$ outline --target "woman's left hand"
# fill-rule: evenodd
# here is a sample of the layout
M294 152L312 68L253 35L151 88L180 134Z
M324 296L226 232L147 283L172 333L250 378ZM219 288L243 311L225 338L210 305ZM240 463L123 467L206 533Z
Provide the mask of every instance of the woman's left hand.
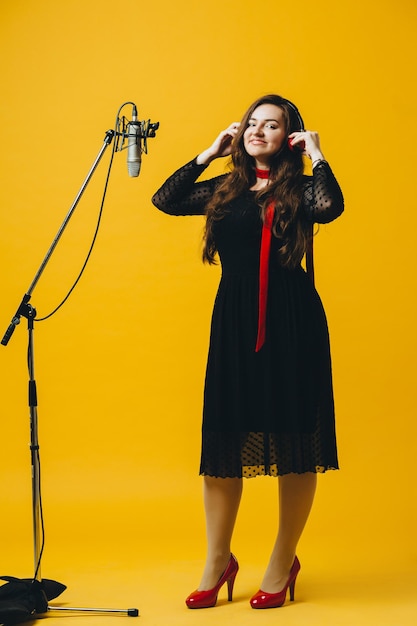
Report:
M321 149L320 144L320 139L318 133L314 131L302 131L294 132L289 135L289 139L291 142L291 146L294 147L298 146L302 151L304 155L305 155L313 161L317 159L324 159Z

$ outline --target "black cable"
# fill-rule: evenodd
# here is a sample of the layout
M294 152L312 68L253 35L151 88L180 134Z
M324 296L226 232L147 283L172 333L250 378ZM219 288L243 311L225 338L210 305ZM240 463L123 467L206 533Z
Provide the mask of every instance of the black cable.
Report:
M38 471L36 490L39 495L39 517L41 524L41 549L40 549L33 580L37 579L38 574L40 567L45 544L45 531L41 489L41 468L39 446L35 449L31 448L31 454L32 456L36 454ZM31 346L31 342L29 342L27 354L27 361L29 372L30 381L34 383L34 389L36 389L36 383L32 380L33 372L31 366L33 360L33 356ZM32 407L37 405L36 392L32 391L29 395L29 402ZM31 426L33 429L33 424Z
M33 579L36 581L41 564L41 563L45 545L45 530L44 521L42 500L41 489L41 465L40 460L39 447L36 452L38 465L38 480L39 508L39 516L41 524L41 547Z
M119 116L121 110L126 104L135 104L131 102L126 102L122 104L117 113L114 131L114 138L112 151L106 178L96 227L91 244L84 262L80 271L76 279L67 294L58 306L56 306L54 310L47 315L41 318L35 318L34 321L39 322L47 320L51 317L63 306L70 296L80 280L85 270L93 250L98 234L101 222L105 200L115 153L118 149L118 142L120 134L120 120ZM123 128L122 136L125 132L125 129Z

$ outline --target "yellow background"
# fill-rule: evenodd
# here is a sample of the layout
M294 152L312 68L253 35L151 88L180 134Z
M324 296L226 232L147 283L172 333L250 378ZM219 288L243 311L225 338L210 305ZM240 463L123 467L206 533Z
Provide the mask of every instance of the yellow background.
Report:
M345 192L346 212L336 223L321 227L316 242L316 282L327 312L331 335L341 471L321 476L316 504L299 550L305 568L299 587L302 601L285 611L286 624L414 624L417 616L417 571L415 474L416 450L416 346L415 246L417 215L413 175L416 145L415 35L417 6L413 0L278 2L164 0L112 2L108 0L2 0L0 11L2 149L0 198L1 336L6 329L93 162L122 102L135 101L140 118L161 122L155 139L150 139L139 179L128 178L125 153L116 154L98 240L84 277L65 306L53 318L35 325L35 362L38 391L43 494L47 539L42 570L44 577L60 579L70 587L64 599L71 604L138 605L147 624L190 623L237 619L240 624L276 621L275 612L249 612L246 600L257 588L276 531L276 483L273 478L247 480L234 546L241 563L239 603L196 614L185 609L183 599L197 584L204 555L204 523L198 473L202 392L211 310L220 271L200 263L202 218L169 218L151 206L150 196L170 173L203 149L258 96L273 91L298 104L307 127L319 131L324 152ZM7 347L0 347L1 407L0 575L32 576L31 498L26 356L27 332L24 318ZM39 316L47 315L65 294L83 263L94 229L110 153L109 147L31 298ZM207 175L223 172L224 162L212 166Z

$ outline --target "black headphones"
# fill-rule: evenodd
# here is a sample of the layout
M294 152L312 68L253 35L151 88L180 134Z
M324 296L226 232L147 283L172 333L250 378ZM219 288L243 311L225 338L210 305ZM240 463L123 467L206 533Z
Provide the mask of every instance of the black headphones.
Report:
M305 129L303 120L299 111L295 104L285 98L285 103L290 107L295 114L298 121L299 129L297 132L303 132ZM291 140L288 140L288 145L289 149L293 151L295 149L303 151L305 146L304 142L293 146Z

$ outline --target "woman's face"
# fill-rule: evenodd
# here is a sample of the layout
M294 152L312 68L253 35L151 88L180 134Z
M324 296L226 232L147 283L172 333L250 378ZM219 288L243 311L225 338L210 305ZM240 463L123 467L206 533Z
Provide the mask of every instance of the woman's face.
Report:
M256 165L262 167L267 167L272 156L280 150L286 140L287 134L285 126L285 122L282 109L275 105L271 104L262 104L254 110L248 122L248 126L244 133L243 140L246 152L255 159Z

